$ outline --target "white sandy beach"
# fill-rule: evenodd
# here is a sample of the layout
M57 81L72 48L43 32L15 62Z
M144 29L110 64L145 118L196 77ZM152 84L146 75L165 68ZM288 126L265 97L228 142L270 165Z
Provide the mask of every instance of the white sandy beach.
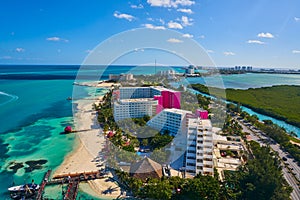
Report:
M97 120L96 113L92 108L95 101L87 100L79 100L74 103L77 103L77 108L78 112L74 114L74 119L75 123L76 131L85 130L85 131L74 133L76 136L76 144L73 151L65 158L63 163L58 168L55 172L54 176L63 174L87 172L92 171L96 171L105 166L96 167L99 165L105 164L101 160L101 154L99 154L104 147L105 139L102 130L98 124ZM121 192L120 189L116 183L109 180L109 178L105 178L103 179L93 180L88 182L91 188L99 197L110 198L115 198L119 196ZM80 188L88 193L89 189ZM109 177L113 177L111 174L107 176ZM103 194L108 191L110 191L106 194Z

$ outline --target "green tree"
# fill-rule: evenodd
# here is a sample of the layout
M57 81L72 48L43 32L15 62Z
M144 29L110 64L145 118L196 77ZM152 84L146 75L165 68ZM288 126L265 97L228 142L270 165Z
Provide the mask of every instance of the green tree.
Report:
M160 200L164 199L165 200L171 199L172 195L173 188L171 184L170 184L168 180L161 180L163 181L156 179L150 179L143 189L142 196L143 198L147 198Z
M204 199L215 200L219 199L219 195L220 187L219 182L214 178L210 176L206 176L198 175L193 179L189 179L183 188L182 192L179 196L183 199L195 200Z
M143 139L142 141L142 145L145 146L149 145L148 144L148 139Z

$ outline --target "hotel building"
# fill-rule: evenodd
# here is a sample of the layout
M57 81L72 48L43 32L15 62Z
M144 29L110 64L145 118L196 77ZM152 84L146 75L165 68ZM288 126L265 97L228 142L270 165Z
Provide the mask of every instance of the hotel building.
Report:
M146 116L144 115L152 116L161 112L165 108L180 108L180 92L175 91L167 89L163 87L156 87L150 86L152 87L122 87L118 90L114 92L114 104L113 109L115 121L117 121L128 118L136 118Z
M116 121L128 118L137 118L145 116L143 115L153 116L152 119L147 122L147 125L163 133L163 132L167 131L175 137L170 146L171 155L170 156L171 166L176 169L184 168L187 175L194 176L199 173L209 175L213 175L213 153L212 130L211 122L208 118L208 111L197 109L195 113L180 109L180 92L175 91L160 87L152 87L121 87L118 91L114 91L114 116ZM176 168L171 164L177 160L181 160L180 161Z
M185 168L185 172L193 176L199 173L207 175L213 175L213 149L212 132L212 128L210 120L206 119L192 118L187 119L187 125L188 129L187 134L187 146Z
M168 130L171 135L175 136L175 137L172 143L170 160L172 162L176 160L183 154L184 156L181 167L179 164L178 168L185 167L185 173L190 176L194 176L199 173L207 175L213 175L213 152L212 129L211 123L209 119L205 118L199 118L201 114L203 117L207 111L199 110L194 115L192 112L174 108L172 109L165 109L158 114L146 123L147 125L161 132Z

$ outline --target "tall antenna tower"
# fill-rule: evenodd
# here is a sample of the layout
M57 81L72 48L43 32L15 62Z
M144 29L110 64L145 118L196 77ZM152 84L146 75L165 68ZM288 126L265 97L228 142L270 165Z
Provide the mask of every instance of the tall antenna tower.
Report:
M155 76L157 72L156 69L157 71L156 66L156 58L155 61Z

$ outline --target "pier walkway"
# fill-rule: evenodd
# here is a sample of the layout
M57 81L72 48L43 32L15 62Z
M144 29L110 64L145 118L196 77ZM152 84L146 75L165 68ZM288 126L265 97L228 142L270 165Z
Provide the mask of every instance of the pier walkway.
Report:
M64 196L64 200L75 200L77 196L78 192L79 183L80 181L75 179L73 180L72 180L69 182L67 191Z
M48 181L51 174L52 170L48 170L45 174L41 184L40 185L40 189L39 187L38 193L36 197L36 200L41 200L42 198L43 192L46 185Z
M59 185L68 184L67 189L63 195L63 199L66 200L75 200L78 193L78 191L79 185L81 181L85 181L104 178L106 177L104 173L100 171L92 171L88 172L76 173L63 174L57 175L50 179L50 177L52 170L48 170L45 174L43 179L40 185L40 187L36 196L36 200L42 200L45 187L48 185Z

